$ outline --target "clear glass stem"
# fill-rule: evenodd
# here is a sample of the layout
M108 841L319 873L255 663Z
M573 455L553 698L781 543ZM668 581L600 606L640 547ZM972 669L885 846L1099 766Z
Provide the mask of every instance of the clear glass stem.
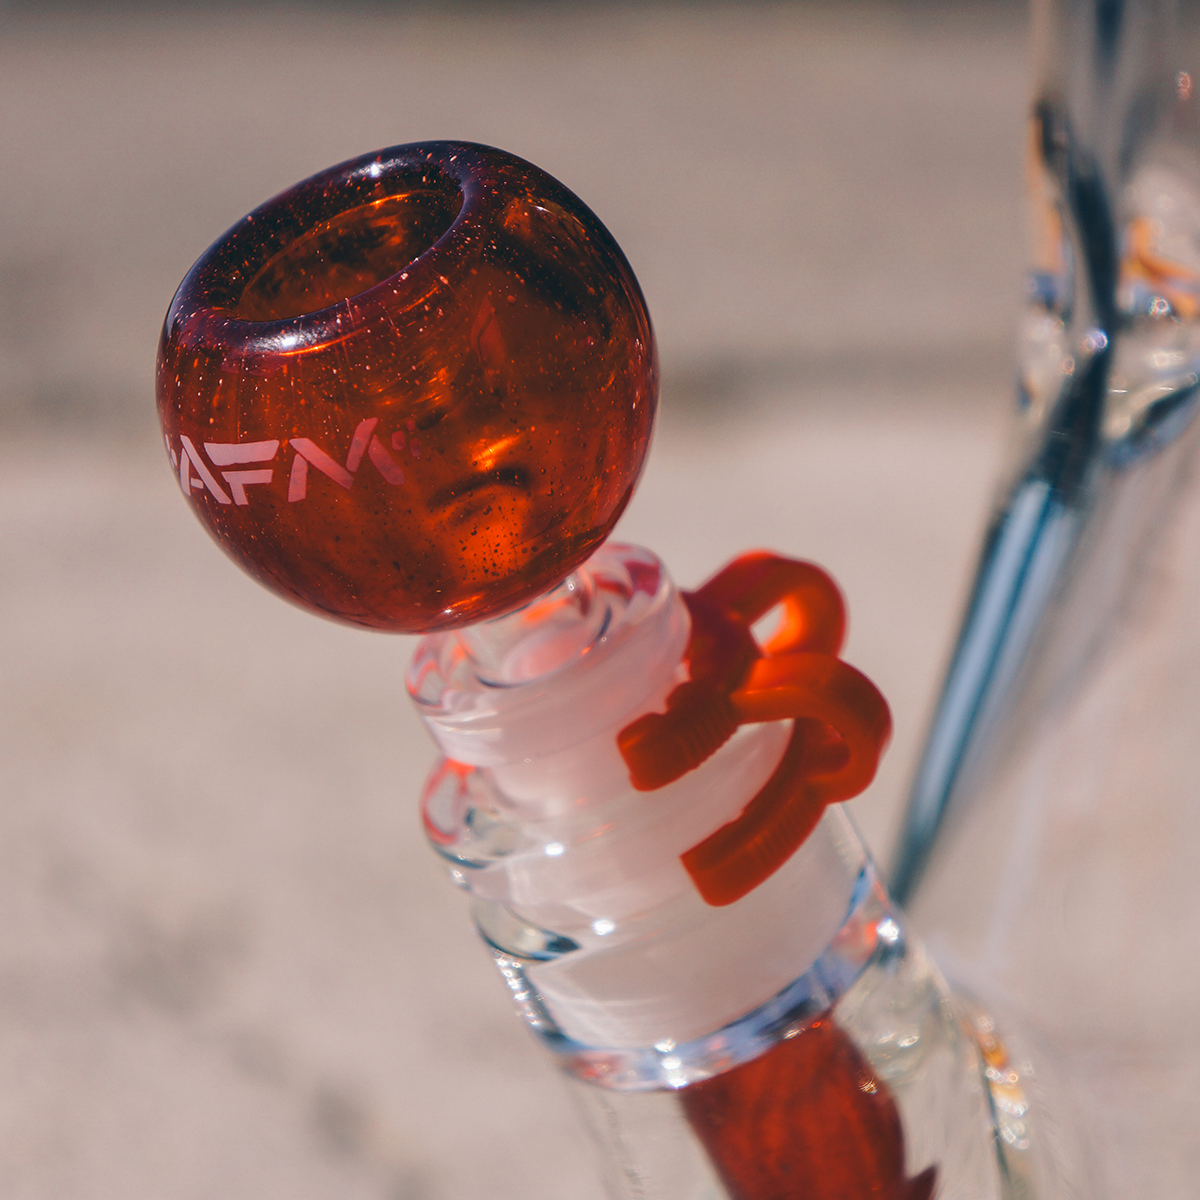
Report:
M410 671L409 686L431 730L448 755L429 780L424 800L425 828L456 883L470 893L473 917L524 1020L567 1077L601 1152L601 1169L613 1200L780 1200L875 1196L898 1200L929 1200L933 1195L993 1198L1065 1195L1047 1172L1029 1117L1029 1072L1003 1044L990 1019L951 995L905 927L847 817L834 805L781 868L733 903L708 904L682 865L681 854L738 815L775 769L790 735L787 721L744 726L702 765L653 792L635 791L617 750L616 733L634 718L661 706L680 676L688 625L686 610L657 559L630 547L607 547L581 573L586 580L472 634L425 639Z

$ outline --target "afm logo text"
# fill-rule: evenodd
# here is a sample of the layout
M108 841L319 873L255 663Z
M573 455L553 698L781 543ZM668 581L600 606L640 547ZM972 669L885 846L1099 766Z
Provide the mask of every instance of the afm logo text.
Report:
M271 483L275 472L272 466L248 466L274 462L282 444L279 439L234 443L203 442L203 456L188 435L180 435L178 453L168 437L165 442L173 465L178 469L180 485L185 495L207 490L220 505L249 505L248 487ZM306 499L310 465L345 489L350 489L365 456L389 485L398 486L405 484L405 473L375 432L379 418L367 418L358 423L343 465L307 437L292 437L285 443L294 452L289 473L287 501L296 502ZM414 458L421 458L420 442L412 434L416 422L407 421L408 433L396 432L390 437L392 451L407 452ZM219 481L212 467L217 469L226 486Z

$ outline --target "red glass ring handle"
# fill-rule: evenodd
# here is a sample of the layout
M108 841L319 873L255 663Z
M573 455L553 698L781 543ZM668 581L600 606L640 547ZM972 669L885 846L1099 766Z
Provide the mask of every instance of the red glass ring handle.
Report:
M772 655L794 650L809 650L836 655L841 647L846 629L845 608L839 589L827 573L812 563L785 558L766 551L753 551L739 556L698 589L697 595L720 608L729 617L747 628L779 604L783 608L781 623L762 649L763 654Z
M735 902L768 878L788 860L814 829L826 805L854 797L872 781L891 726L887 704L872 683L854 668L834 657L804 652L756 661L746 686L730 697L739 723L794 718L793 731L784 755L770 779L735 820L726 824L680 857L705 902L717 906Z
M700 765L730 737L739 724L791 719L795 725L783 756L772 775L738 817L680 856L701 897L714 906L729 904L747 894L780 868L811 833L826 805L855 796L870 783L891 730L890 712L881 694L865 676L836 657L845 632L844 606L835 583L816 566L758 551L733 561L697 592L683 594L694 623L686 655L692 677L669 695L666 712L646 714L620 732L617 742L637 790L656 790ZM749 627L778 604L784 608L779 629L761 652Z

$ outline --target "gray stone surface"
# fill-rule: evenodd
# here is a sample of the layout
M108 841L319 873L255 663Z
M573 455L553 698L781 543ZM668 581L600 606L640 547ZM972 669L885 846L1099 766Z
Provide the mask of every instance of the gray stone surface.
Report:
M500 144L545 165L587 199L622 241L644 284L662 338L664 417L644 482L618 533L658 549L683 584L695 583L736 551L760 544L825 562L851 597L850 659L878 680L896 710L896 744L876 785L852 807L872 842L886 847L953 623L997 461L1021 258L1020 155L1024 84L1020 14L918 13L849 6L423 12L300 10L0 17L0 572L0 795L0 1195L28 1200L307 1200L596 1199L593 1173L560 1084L516 1021L454 893L421 843L414 804L432 753L402 694L409 642L338 628L287 607L239 575L189 517L158 450L151 411L152 363L160 319L178 279L211 238L263 198L322 165L389 142L449 135Z

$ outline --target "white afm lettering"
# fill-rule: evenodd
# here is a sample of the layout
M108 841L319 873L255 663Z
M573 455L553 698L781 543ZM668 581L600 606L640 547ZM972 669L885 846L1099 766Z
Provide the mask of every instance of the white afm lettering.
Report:
M245 464L272 463L281 445L278 439L240 443L203 443L209 462L220 470L229 491L223 486L188 435L180 435L181 449L177 454L168 437L166 441L172 464L178 468L180 485L185 495L191 495L193 490L208 491L218 503L244 506L249 503L247 487L271 483L274 473L272 466L243 469ZM288 443L294 452L288 483L288 502L302 501L307 496L308 470L310 465L344 488L349 489L365 455L388 484L398 486L406 482L404 473L375 433L379 418L366 418L356 428L344 465L339 463L309 438L293 437ZM405 448L405 434L397 433L392 436L393 449ZM420 451L416 438L411 438L408 444L412 457L419 457Z

